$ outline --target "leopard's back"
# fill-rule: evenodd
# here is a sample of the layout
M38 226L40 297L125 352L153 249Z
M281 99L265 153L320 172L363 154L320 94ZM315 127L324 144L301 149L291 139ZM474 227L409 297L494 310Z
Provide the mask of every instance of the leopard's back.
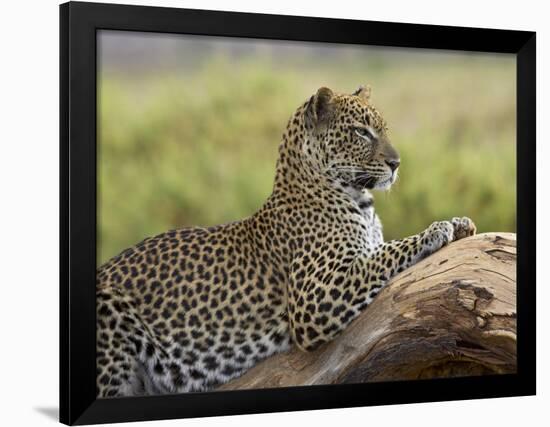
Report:
M192 228L170 231L148 239L128 249L99 268L97 276L98 302L98 394L107 397L137 374L140 378L125 386L126 394L167 393L204 390L239 375L262 358L287 348L289 343L288 326L283 315L285 302L283 273L277 270L268 262L250 229L249 220L208 228ZM117 360L117 349L130 354L129 360Z

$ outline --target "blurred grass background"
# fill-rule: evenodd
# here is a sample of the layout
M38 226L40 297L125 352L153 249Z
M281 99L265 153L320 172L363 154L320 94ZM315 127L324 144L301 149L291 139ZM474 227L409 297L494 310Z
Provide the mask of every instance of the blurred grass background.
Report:
M389 192L375 192L376 205L387 240L417 233L435 220L467 215L475 221L479 231L515 231L516 206L515 127L515 60L514 56L354 46L346 46L101 31L99 36L98 121L98 264L148 236L174 228L197 225L205 226L237 220L252 214L271 193L279 141L291 113L322 85L339 92L350 92L366 82L373 86L373 104L382 112L390 127L390 137L401 155L400 179Z

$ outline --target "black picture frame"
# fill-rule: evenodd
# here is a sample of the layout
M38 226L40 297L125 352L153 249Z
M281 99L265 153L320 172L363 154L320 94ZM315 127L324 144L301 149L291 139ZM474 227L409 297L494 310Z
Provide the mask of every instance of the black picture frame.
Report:
M533 395L536 391L535 368L535 176L536 34L532 32L273 15L75 2L60 5L60 320L60 422L68 424L84 424L298 410L513 396ZM96 272L96 32L101 29L290 40L470 51L511 53L517 55L517 330L517 374L415 381L408 381L215 392L96 400L95 276Z

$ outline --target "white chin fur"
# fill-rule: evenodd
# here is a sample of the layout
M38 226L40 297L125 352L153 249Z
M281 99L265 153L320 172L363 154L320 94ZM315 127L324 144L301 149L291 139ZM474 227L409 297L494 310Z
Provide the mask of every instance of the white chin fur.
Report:
M389 190L391 186L393 183L391 179L387 179L387 180L377 183L376 184L374 187L375 190Z
M378 181L375 185L374 188L376 190L382 190L386 191L390 189L397 179L398 174L396 170L391 176L383 180Z

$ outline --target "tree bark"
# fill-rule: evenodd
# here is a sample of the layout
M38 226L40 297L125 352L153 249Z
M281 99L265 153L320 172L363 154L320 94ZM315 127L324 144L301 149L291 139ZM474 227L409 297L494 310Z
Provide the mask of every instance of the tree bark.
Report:
M245 374L219 388L226 390L324 384L333 384L509 373L516 373L516 235L511 233L487 233L454 242L395 277L364 312L337 339L308 354L295 348L261 362Z

